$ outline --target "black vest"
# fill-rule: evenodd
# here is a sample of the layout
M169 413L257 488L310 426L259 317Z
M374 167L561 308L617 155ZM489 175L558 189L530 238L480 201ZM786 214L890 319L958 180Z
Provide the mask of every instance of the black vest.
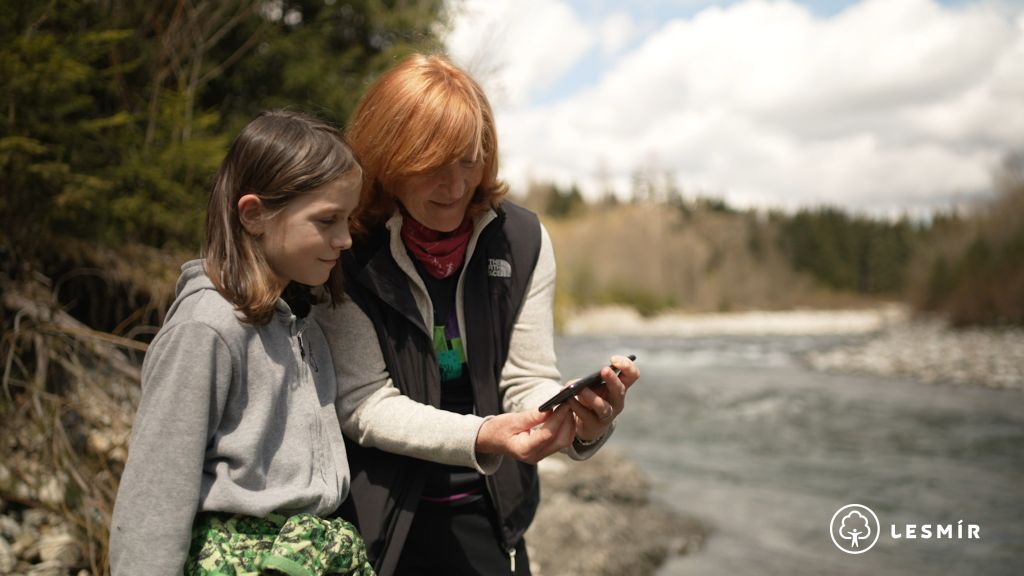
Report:
M527 292L540 251L541 231L537 215L506 201L496 211L498 216L482 230L472 257L465 265L463 316L469 375L474 393L475 414L485 416L503 412L499 391L500 374L507 358L512 333ZM388 230L381 224L342 256L347 293L372 321L391 378L402 393L419 402L440 408L440 373L433 348L432 327L426 326L414 299L409 280L390 254ZM423 461L370 448L363 448L346 438L351 478L350 494L338 512L359 528L377 573L383 576L393 574L423 488ZM488 490L498 514L499 537L506 551L514 547L533 520L539 500L539 486L536 467L505 457L496 474L487 478Z

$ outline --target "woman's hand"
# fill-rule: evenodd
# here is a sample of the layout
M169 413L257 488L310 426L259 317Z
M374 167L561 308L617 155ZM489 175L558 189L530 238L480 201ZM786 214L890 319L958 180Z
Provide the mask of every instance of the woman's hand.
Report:
M502 414L486 419L479 429L476 441L476 449L478 453L508 455L523 462L534 464L551 454L569 446L572 442L575 431L573 412L566 404L549 413L536 410Z
M639 368L626 356L613 356L610 364L621 371L617 377L612 367L604 367L601 372L605 384L596 390L591 388L585 389L568 402L574 415L575 425L575 437L585 441L594 441L604 436L614 420L624 409L626 391L640 378Z

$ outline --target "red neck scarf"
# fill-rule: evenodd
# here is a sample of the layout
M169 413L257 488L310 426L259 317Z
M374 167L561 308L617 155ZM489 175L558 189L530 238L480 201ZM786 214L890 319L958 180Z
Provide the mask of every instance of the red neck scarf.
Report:
M404 244L424 267L431 276L438 279L447 278L456 272L463 262L472 230L471 220L467 217L458 228L451 232L439 232L425 226L406 214L403 219L401 235Z

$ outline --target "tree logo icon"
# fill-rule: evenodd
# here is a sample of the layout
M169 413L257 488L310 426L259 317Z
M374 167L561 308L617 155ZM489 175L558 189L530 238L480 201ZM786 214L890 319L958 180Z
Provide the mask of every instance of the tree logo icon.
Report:
M832 541L840 550L849 554L860 554L872 548L878 540L880 529L880 524L876 515L870 508L859 504L849 504L839 509L832 517L830 528Z

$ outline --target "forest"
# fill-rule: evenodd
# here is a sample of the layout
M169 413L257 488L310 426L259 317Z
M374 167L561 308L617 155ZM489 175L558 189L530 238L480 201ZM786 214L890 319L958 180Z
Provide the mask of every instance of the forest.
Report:
M992 194L974 206L939 210L922 219L904 215L894 218L852 212L835 206L810 206L788 213L780 210L739 209L718 198L684 193L675 188L633 191L626 202L613 195L588 203L577 188L538 183L530 187L521 201L542 214L555 242L559 263L558 300L562 317L578 309L607 304L627 305L648 316L671 309L698 312L816 308L870 307L881 302L900 302L922 315L939 316L954 326L1018 326L1024 323L1024 155L1009 153L993 174ZM608 266L609 262L631 262L630 266Z

